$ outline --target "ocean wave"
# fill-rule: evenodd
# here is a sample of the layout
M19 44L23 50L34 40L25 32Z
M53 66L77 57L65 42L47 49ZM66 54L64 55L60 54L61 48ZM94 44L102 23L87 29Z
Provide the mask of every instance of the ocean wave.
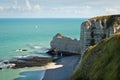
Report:
M3 69L11 68L15 66L15 64L11 63L9 63L9 60L5 60L1 62L0 63L0 68Z
M31 49L39 49L43 46L39 45L38 45L26 44L27 47Z
M27 49L17 49L16 52L22 52L29 51Z
M33 50L38 50L42 52L42 51L45 52L46 50L46 52L50 49L47 47L45 47L41 45L36 45L26 44L27 47Z
M26 58L24 59L28 58L31 59L29 58L33 58L33 56L28 55L25 55L21 56L14 56L13 59L23 59Z

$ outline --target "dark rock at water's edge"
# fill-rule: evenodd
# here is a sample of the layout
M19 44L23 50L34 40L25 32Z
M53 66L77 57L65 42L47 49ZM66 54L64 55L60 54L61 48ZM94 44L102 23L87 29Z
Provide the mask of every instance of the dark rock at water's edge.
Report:
M27 49L17 49L16 52L22 52L29 51Z
M27 51L27 49L22 49L22 51Z
M42 57L34 56L36 57L31 56L33 57L21 58L17 58L16 60L12 60L8 62L11 64L15 64L15 66L11 67L14 69L28 67L33 67L40 66L38 67L46 65L48 63L53 61L53 58L49 57L51 58L47 57Z
M1 66L0 69L1 70L2 70Z
M57 49L51 49L47 52L45 53L48 53L49 55L53 55L52 56L57 54L58 53Z
M56 49L52 49L47 52L49 55L56 56L54 55L61 56L68 56L77 55L81 55L77 53L73 53L65 51L60 51Z

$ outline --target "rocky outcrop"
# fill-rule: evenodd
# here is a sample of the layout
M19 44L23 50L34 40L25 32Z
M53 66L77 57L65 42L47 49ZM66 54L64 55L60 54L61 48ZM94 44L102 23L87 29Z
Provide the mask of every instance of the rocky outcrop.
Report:
M81 24L81 28L80 39L81 51L82 55L86 49L90 46L94 45L99 42L103 39L108 37L115 33L120 31L120 15L111 15L107 16L104 16L96 17L89 19Z
M16 57L11 59L11 60L4 61L0 62L2 63L0 69L4 68L2 69L7 68L13 68L14 69L19 68L30 67L34 67L39 66L37 67L43 66L49 63L50 62L51 62L55 59L51 57L46 57L32 56L22 56L20 57Z
M76 54L80 54L80 41L76 39L71 39L70 37L66 37L62 35L60 33L56 34L53 38L53 39L50 44L51 48L51 49L55 49L60 52L65 53L71 53Z
M48 63L53 61L53 58L42 57L34 56L32 57L28 58L30 57L24 58L17 58L17 60L10 61L9 63L15 64L16 65L12 68L18 68L29 67L40 66L38 67L43 66L47 64L48 64Z

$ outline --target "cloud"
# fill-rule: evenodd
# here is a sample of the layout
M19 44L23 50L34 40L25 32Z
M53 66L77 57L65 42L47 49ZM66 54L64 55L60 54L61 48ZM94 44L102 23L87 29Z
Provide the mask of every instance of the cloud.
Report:
M32 8L30 4L29 0L25 0L26 2L26 6L28 10L31 10Z
M119 9L120 5L119 4L120 0L114 0L115 4L111 1L107 0L98 0L100 1L92 0L93 1L85 0L69 0L71 1L67 0L11 0L13 1L7 0L0 0L0 13L1 11L0 16L4 17L1 15L4 14L6 18L7 14L8 16L15 15L19 17L19 15L24 16L30 17L28 15L28 14L34 17L34 16L45 17L84 17L88 16L88 17L99 15L97 16L101 15L110 14L120 13L120 7Z
M82 7L85 9L91 9L92 7L87 5Z
M4 7L0 6L0 11L3 11L4 9Z
M19 3L17 0L13 2L12 6L9 7L9 9L15 11L28 12L37 11L39 11L43 8L38 4L34 4L30 3L30 1L29 0L25 0L25 4L23 4Z
M69 6L55 7L50 7L52 8L48 7L47 6L46 12L48 13L49 11L49 15L53 17L82 17L89 14L91 9L92 9L92 7L87 5L83 6Z
M26 10L34 11L35 10L39 11L43 8L38 4L34 4L32 7L30 1L29 0L25 0L26 2L26 8L23 9Z
M62 7L54 7L51 9L58 11L63 10L63 11L67 10L71 10L71 11L75 10L79 10L83 11L84 10L88 10L92 8L91 6L66 6Z
M34 8L36 10L41 10L43 8L39 5L35 5Z
M3 11L4 9L4 7L2 6L0 6L0 11Z
M79 15L84 14L88 14L92 8L91 6L66 6L64 7L58 7L54 8L54 7L50 10L53 10L51 12L56 14L57 13L66 14Z
M114 8L106 8L106 11L111 12L116 12L118 10Z
M21 10L22 9L20 5L19 6L17 1L17 0L13 2L11 9L16 10Z
M119 13L120 9L116 8L107 8L105 9L106 13L111 14L111 13L116 14L114 13Z

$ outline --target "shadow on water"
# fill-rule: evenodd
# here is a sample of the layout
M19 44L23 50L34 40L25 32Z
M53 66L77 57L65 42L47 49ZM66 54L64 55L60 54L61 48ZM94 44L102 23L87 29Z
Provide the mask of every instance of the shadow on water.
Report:
M42 80L44 76L45 71L43 70L37 70L35 71L29 71L21 72L19 75L21 76L13 80Z

